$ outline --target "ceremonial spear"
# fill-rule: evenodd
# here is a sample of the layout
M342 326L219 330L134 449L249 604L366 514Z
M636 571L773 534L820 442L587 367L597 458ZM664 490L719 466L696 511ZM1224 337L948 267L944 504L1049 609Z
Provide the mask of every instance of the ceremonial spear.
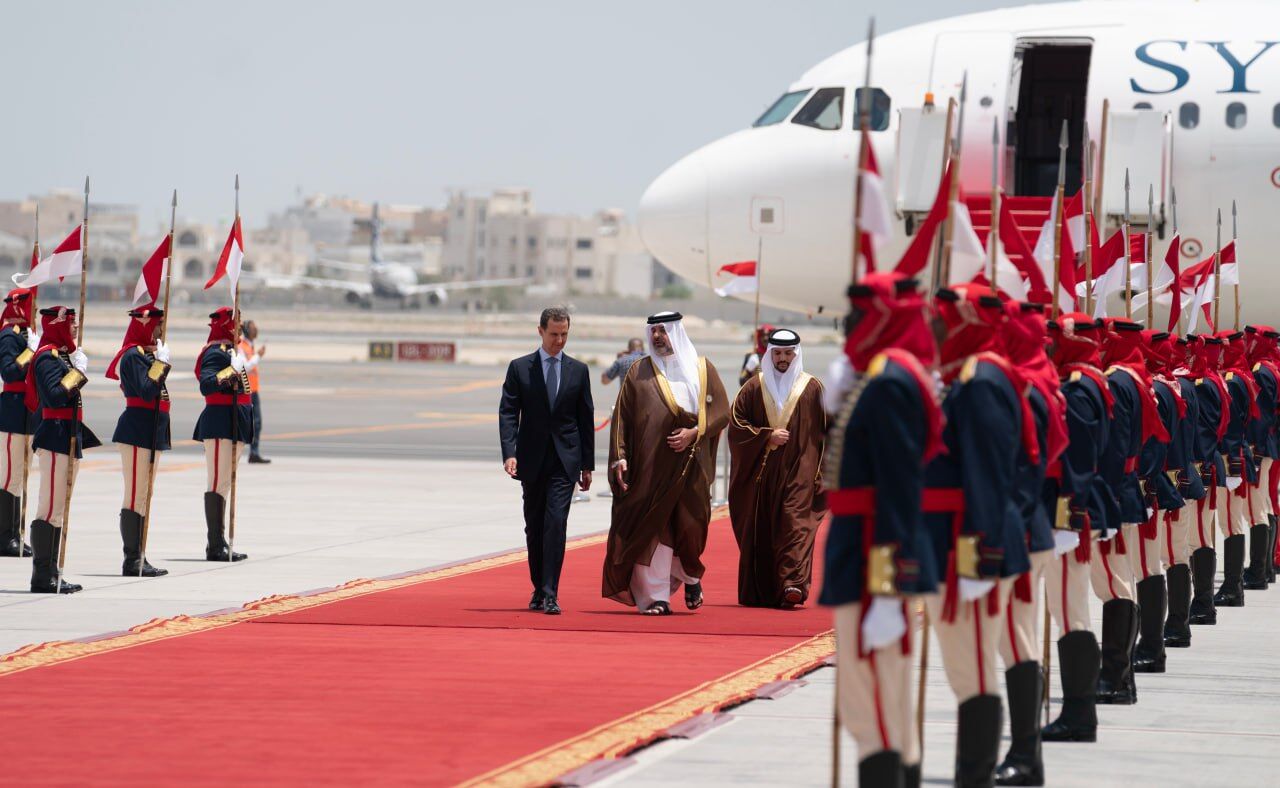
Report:
M1096 220L1092 202L1093 170L1095 155L1095 146L1090 137L1087 119L1084 123L1083 143L1083 151L1085 159L1083 163L1083 199L1082 204L1084 224L1084 256L1086 295L1086 313L1093 315L1094 298L1093 293L1093 266L1092 251L1093 225Z
M999 184L999 123L998 118L993 117L992 126L992 172L991 215L989 235L990 259L990 284L993 292L998 292L998 283L999 225L1001 192Z
M231 396L231 454L230 489L228 504L228 561L234 561L234 545L235 535L239 424L238 413L240 393L233 389ZM240 295L240 271L237 270L233 285L233 344L231 351L233 358L238 351L241 334ZM238 228L240 223L239 202L240 180L237 173L235 177L235 214L233 228ZM248 397L247 375L243 371L237 376Z
M1125 311L1126 319L1132 320L1132 270L1130 230L1130 183L1128 167L1126 168L1124 190L1125 195L1123 225L1123 233L1124 251L1123 258L1125 265Z
M21 555L25 541L27 509L27 496L30 466L32 459L32 437L30 433L30 413L24 405L22 409L23 417L24 448L23 453L24 458L21 485L21 496L19 530L19 555ZM32 336L37 332L34 322L38 317L37 302L38 288L33 288L31 298L30 319L27 333ZM33 269L38 262L40 255L39 228L39 204L37 200L35 208L35 234L33 246ZM35 363L33 359L27 363Z
M952 177L949 191L943 249L939 287L947 287L950 283L950 266L953 247L954 225L954 206L959 197L961 149L966 97L967 99L967 70L962 75L954 144L951 145L951 167Z
M1061 129L1059 144L1060 155L1054 203L1053 250L1053 282L1050 289L1053 294L1051 315L1055 320L1058 316L1060 309L1058 294L1061 286L1062 229L1064 222L1066 153L1069 146L1068 121L1064 119Z
M1233 257L1235 261L1236 280L1233 286L1234 296L1235 317L1233 330L1238 332L1240 329L1240 287L1239 283L1240 275L1240 257L1237 240L1237 204L1233 198L1232 207L1232 245Z
M151 442L149 457L148 482L146 490L146 504L140 540L140 557L138 577L143 577L143 569L146 565L146 554L155 479L157 470L157 457L158 433L161 409L161 399L158 393L152 421ZM161 322L160 342L163 344L167 336L167 326L170 298L170 288L176 218L177 193L174 189L171 202L171 224L168 239L167 259L163 262L164 295Z
M1179 239L1177 212L1176 188L1171 185L1171 213L1173 236L1174 241ZM1180 284L1175 277L1175 282L1172 291L1172 297L1181 300L1182 295ZM1179 333L1183 333L1184 329L1182 310L1179 308L1179 318L1178 327ZM1193 301L1195 288L1193 284ZM1174 327L1171 324L1170 329Z
M852 253L852 281L855 285L859 280L858 264L862 233L863 189L863 173L867 165L869 154L869 117L871 90L871 72L875 30L875 21L873 16L869 22L865 57L864 86L858 99L856 109L857 117L855 126L859 134L859 145L857 167L855 175ZM757 278L759 275L759 264L757 260Z
M1154 325L1154 315L1153 280L1154 276L1153 265L1154 238L1153 234L1154 224L1154 200L1153 185L1149 185L1149 194L1148 205L1149 209L1147 231L1145 235L1145 262L1147 301L1147 329L1152 329Z
M57 561L57 580L55 593L61 593L69 533L70 507L74 483L78 437L81 424L82 398L78 390L71 403L72 416L65 486L65 494L62 530ZM81 264L80 287L78 310L76 314L76 345L78 349L82 347L83 339L88 265L89 207L90 179L86 175L84 191L84 201L81 244Z
M1214 309L1213 330L1218 331L1220 312L1221 260L1221 226L1222 222L1221 209L1217 210L1217 226L1216 245L1214 259Z

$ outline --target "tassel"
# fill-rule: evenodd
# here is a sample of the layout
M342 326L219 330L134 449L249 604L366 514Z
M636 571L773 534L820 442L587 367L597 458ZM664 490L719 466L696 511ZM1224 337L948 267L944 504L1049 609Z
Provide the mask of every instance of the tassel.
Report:
M901 653L905 656L911 654L913 619L912 613L909 608L907 600L904 598L901 603L902 607L902 612L904 619L908 624L901 640Z
M942 620L948 623L954 623L957 613L959 593L958 588L958 577L954 547L949 555L945 585L943 606L941 612Z
M987 612L989 616L994 617L998 616L1000 612L1000 604L999 591L1000 589L999 580L997 580L995 585L987 595Z
M1080 532L1080 541L1075 551L1075 556L1077 563L1083 564L1087 564L1091 561L1092 545L1092 538L1091 517L1086 513L1084 520L1084 525Z
M1118 528L1115 536L1112 541L1116 545L1115 552L1118 555L1123 555L1127 554L1127 547L1122 528Z
M1030 572L1018 576L1014 584L1014 594L1016 599L1021 602L1029 604L1032 600L1032 591L1030 577Z

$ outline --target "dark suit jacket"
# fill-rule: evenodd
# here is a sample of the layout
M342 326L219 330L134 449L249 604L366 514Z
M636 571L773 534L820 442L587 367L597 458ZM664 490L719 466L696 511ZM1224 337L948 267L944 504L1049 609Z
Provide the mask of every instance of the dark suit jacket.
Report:
M576 480L581 470L594 470L594 411L588 369L586 365L562 353L559 390L554 408L549 405L540 354L536 352L510 361L503 387L499 410L499 426L503 460L516 457L518 478L531 481L537 478L546 455L547 445L552 445L567 475Z

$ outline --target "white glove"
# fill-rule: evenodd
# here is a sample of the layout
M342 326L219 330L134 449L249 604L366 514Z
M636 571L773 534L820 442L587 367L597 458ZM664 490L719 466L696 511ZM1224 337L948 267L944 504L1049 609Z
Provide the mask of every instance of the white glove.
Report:
M38 333L33 330L28 331L27 344L28 348L34 352L39 349L41 337Z
M862 623L861 633L863 645L869 650L876 650L900 640L906 632L907 621L903 611L902 599L894 597L877 596L872 599Z
M1237 477L1227 476L1225 482L1225 486L1228 491L1233 491L1239 487L1242 483L1242 477Z
M241 353L237 351L231 358L231 366L238 373L243 373L246 368L246 357Z
M170 348L162 340L157 340L155 355L156 360L166 364L170 364L171 355Z
M845 396L855 380L855 373L846 355L841 351L829 366L823 388L823 404L828 414L834 415L839 412Z
M746 360L744 367L747 372L755 372L760 366L760 357L756 354L752 353Z
M87 356L82 349L77 348L69 357L73 366L82 373L87 374L88 360Z
M1111 529L1100 530L1098 533L1098 541L1109 541L1113 539L1118 532L1118 528L1109 528Z
M1068 553L1077 548L1080 542L1080 537L1078 533L1073 531L1053 529L1054 547L1054 553L1055 557L1059 557Z
M970 602L982 598L994 588L995 584L995 580L976 580L963 577L959 579L959 591L962 602Z

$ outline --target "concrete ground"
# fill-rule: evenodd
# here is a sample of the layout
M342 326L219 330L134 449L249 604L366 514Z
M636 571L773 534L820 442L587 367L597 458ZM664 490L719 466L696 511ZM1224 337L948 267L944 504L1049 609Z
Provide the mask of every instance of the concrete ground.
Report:
M30 562L0 558L0 652L51 639L80 638L123 629L155 617L210 612L274 594L302 591L425 567L519 547L523 541L518 487L499 470L495 412L503 365L480 364L443 367L294 360L284 351L265 365L267 437L263 448L274 464L241 466L237 548L252 556L241 565L212 564L202 561L204 464L198 447L181 443L165 457L158 480L150 558L173 573L156 581L121 578L117 520L121 494L118 456L110 446L89 453L73 502L68 576L87 590L70 597L36 597L26 593ZM1280 724L1271 712L1280 694L1280 664L1269 657L1280 645L1275 620L1280 588L1250 594L1247 608L1221 611L1219 626L1195 629L1193 649L1170 651L1168 674L1139 677L1139 705L1101 708L1100 742L1093 745L1054 744L1045 749L1050 785L1207 785L1271 784ZM832 670L822 669L805 678L805 685L775 700L756 700L731 710L729 723L691 740L665 741L634 755L635 764L608 779L622 785L822 785L828 783ZM927 686L925 783L944 784L949 780L955 707L934 650ZM118 391L98 378L87 400L90 424L106 439L120 407ZM173 382L175 438L187 438L199 406L180 362ZM570 532L578 535L608 528L608 501L594 497L571 511ZM727 378L735 377L741 346L725 342L706 345ZM857 781L854 743L844 738L844 783ZM596 389L597 420L606 418L616 386ZM834 348L812 352L808 369L820 372ZM107 358L96 352L91 370L99 373ZM512 349L533 344L508 338ZM602 352L614 345L596 339Z

